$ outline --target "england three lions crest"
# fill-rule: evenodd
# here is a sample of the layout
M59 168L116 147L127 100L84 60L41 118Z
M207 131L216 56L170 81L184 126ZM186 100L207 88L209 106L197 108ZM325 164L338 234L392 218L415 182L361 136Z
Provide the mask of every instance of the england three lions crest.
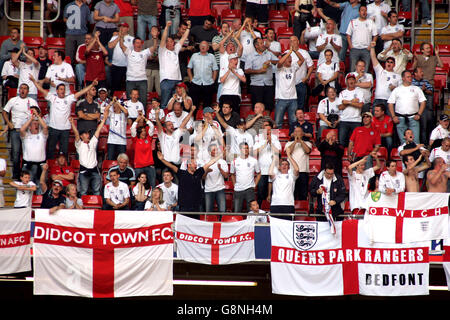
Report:
M309 222L303 221L301 222L294 222L293 225L294 230L293 231L293 240L296 247L301 250L307 250L312 248L316 244L318 235L318 227L317 222Z

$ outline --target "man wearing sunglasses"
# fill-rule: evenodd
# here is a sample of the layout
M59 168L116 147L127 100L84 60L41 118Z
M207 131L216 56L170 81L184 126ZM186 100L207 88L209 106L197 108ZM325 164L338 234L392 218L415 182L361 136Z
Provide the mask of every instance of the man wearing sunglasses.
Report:
M56 212L57 210L65 208L65 198L63 194L63 183L59 180L54 180L49 190L46 183L41 183L41 186L43 193L41 208L47 208L51 214Z

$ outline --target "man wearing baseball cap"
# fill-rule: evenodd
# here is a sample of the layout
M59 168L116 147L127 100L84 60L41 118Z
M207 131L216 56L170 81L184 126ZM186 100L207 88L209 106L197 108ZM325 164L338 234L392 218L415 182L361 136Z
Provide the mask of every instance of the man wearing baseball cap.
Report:
M65 198L63 194L63 190L64 188L63 184L61 180L53 180L51 187L49 189L45 183L41 183L41 186L43 193L41 208L50 209L49 212L54 214L57 210L65 208Z

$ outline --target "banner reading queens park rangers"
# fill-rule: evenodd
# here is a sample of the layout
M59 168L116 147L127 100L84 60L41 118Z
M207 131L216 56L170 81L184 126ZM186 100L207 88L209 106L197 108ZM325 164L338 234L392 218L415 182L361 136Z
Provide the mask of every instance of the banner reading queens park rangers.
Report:
M37 209L35 213L34 252L34 295L60 295L105 298L138 296L173 295L173 233L171 227L173 220L173 212L127 211L78 210L60 210L53 214L43 209Z
M364 229L364 222L356 220L347 220L336 223L336 234L331 233L329 222L295 221L289 221L272 218L270 223L272 245L271 262L272 292L276 294L307 296L334 296L358 294L372 296L396 296L425 295L429 293L428 285L429 266L428 243L391 244L370 242Z

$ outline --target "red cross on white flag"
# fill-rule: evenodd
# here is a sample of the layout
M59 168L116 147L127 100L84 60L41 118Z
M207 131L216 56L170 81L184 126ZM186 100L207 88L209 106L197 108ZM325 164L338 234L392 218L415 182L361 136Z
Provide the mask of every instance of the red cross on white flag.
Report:
M115 297L161 295L173 295L173 234L171 228L173 212L110 211L94 210L60 210L53 214L49 214L48 210L40 209L36 211L36 220L34 232L34 294L82 296L87 297Z

